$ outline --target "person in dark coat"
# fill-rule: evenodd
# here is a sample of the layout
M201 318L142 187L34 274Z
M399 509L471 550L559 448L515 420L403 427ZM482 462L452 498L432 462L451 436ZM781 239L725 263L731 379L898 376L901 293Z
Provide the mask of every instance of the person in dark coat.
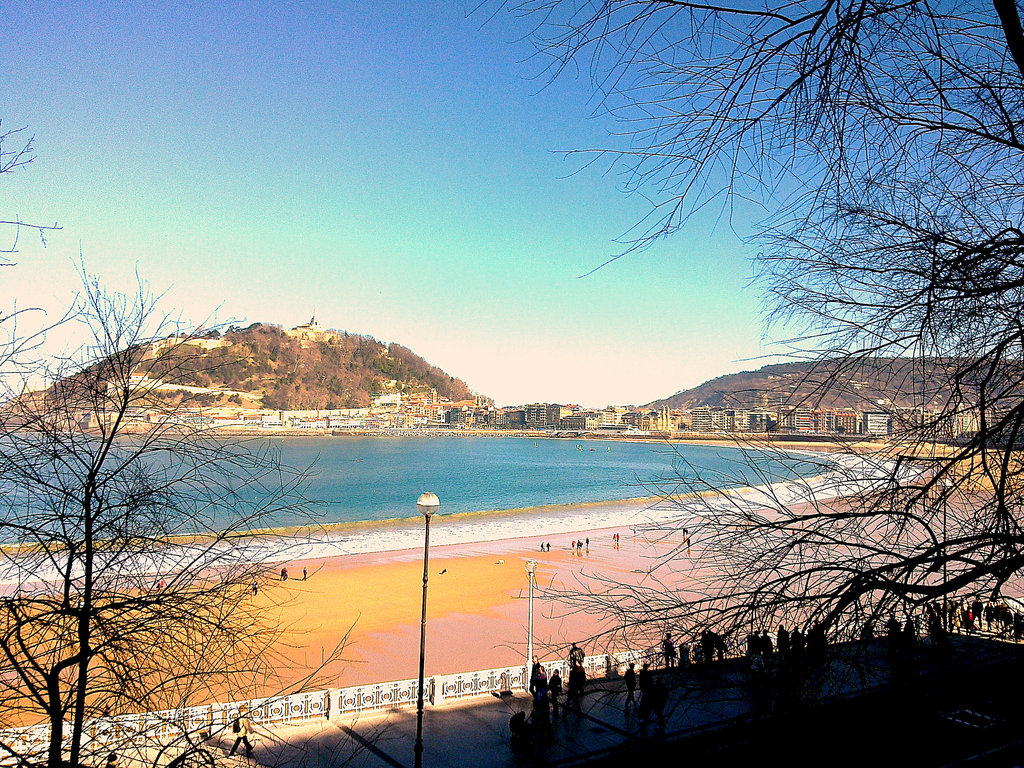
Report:
M537 656L533 656L530 678L529 685L529 691L532 695L536 693L536 683L541 666Z
M677 655L676 649L670 633L666 632L665 637L662 643L662 647L665 665L666 669L675 666Z
M559 671L556 667L552 672L551 676L548 680L548 691L551 710L553 717L557 718L559 713L559 697L563 691L563 686Z
M533 699L533 708L531 716L531 723L535 731L542 734L547 737L552 736L552 729L550 713L550 704L546 685L542 687L538 686L537 691Z
M641 697L639 705L637 708L637 714L641 722L647 719L651 708L651 692L653 685L653 676L649 668L649 664L644 662L638 676L638 685Z
M777 647L779 655L783 657L788 656L790 648L790 636L788 630L782 625L780 625L777 632Z
M573 707L581 708L582 698L584 691L586 680L586 675L585 671L581 665L576 665L570 670L568 679L566 709Z
M665 709L667 702L668 694L667 689L662 679L658 678L653 684L651 691L651 708L657 720L659 730L664 730L665 726Z
M585 656L583 650L573 643L569 651L568 658L570 668L574 666L582 666Z
M634 667L634 663L630 662L624 675L624 679L626 686L627 693L624 710L628 712L631 703L636 708L635 692L637 685L637 676Z

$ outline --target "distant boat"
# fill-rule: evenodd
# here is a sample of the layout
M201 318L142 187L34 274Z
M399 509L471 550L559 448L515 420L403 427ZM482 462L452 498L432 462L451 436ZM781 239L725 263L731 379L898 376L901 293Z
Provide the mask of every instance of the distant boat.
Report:
M595 448L591 448L590 447L589 451L593 452L597 450Z

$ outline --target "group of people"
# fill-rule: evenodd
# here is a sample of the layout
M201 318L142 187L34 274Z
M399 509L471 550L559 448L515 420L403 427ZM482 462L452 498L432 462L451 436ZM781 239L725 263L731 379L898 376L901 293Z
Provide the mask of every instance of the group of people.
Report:
M560 708L560 697L563 692L563 681L557 667L552 670L550 676L538 657L533 656L529 687L532 700L532 708L529 720L529 724L535 734L549 738L553 732L553 721L559 720ZM569 666L568 679L564 689L566 694L565 707L567 711L580 706L586 683L586 674L583 664L584 658L583 651L574 643L570 649L568 658ZM511 742L514 747L528 743L531 739L525 712L517 712L510 719Z
M643 663L638 674L635 669L635 664L630 662L624 676L626 688L625 712L628 713L632 705L641 724L647 724L653 715L657 720L658 727L663 730L665 725L665 708L668 697L668 691L662 679L655 679L647 662ZM638 702L636 695L638 688L640 697Z
M790 631L784 625L780 625L776 633L774 643L767 630L751 633L747 638L747 657L755 667L764 668L775 654L782 661L823 660L825 655L826 639L825 628L820 625L813 626L805 635L798 627Z
M988 631L1005 637L1010 636L1018 642L1024 639L1024 615L1001 602L983 602L976 596L972 601L966 601L958 606L950 606L950 626L963 628L968 634L974 631Z

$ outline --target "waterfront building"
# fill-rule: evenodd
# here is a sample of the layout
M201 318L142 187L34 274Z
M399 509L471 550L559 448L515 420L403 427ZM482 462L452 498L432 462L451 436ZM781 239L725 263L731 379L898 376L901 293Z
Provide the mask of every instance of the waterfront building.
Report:
M554 404L536 403L525 406L525 424L526 428L536 429L545 428L557 428L562 416L562 406Z
M721 409L713 409L710 414L711 418L711 431L730 432L735 430L735 413L733 410Z
M712 431L712 411L710 406L699 406L691 409L691 430L699 432L708 432Z
M561 419L560 425L561 429L570 430L587 431L596 429L601 425L600 418L595 412L583 412L566 416Z
M863 425L863 434L874 436L886 436L892 433L892 419L889 413L881 411L866 411L862 413Z
M612 426L621 424L623 415L628 409L611 405L600 411L600 426Z
M778 430L785 431L794 431L796 428L796 418L795 409L791 408L783 408L778 411L776 415L776 425Z
M808 407L798 407L792 411L793 420L792 427L795 431L802 432L806 432L819 431L815 423L813 412Z
M840 434L854 435L859 434L861 421L857 412L852 410L837 410L835 413L835 422L836 424L835 431Z
M520 429L525 428L526 420L526 410L521 408L506 409L504 414L507 427L513 429Z

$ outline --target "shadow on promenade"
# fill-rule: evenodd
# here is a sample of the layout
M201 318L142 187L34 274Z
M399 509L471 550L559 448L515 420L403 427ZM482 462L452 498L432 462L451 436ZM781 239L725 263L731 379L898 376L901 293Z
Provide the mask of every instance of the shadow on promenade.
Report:
M704 759L719 766L788 764L941 766L970 760L970 765L1013 765L1024 753L1024 736L1017 727L1024 681L1024 647L983 638L955 637L947 649L927 647L895 652L882 640L829 647L824 659L795 661L773 658L763 665L734 659L655 672L666 693L662 719L643 706L626 708L626 686L618 674L590 680L580 708L562 711L549 728L531 728L531 740L515 749L510 744L509 719L517 712L530 713L531 697L526 692L503 698L487 696L429 709L424 714L424 768L548 765L634 766L637 760L676 764ZM274 728L258 743L250 765L412 767L417 714L415 710L368 713L357 719L331 720ZM211 745L226 755L230 742Z

